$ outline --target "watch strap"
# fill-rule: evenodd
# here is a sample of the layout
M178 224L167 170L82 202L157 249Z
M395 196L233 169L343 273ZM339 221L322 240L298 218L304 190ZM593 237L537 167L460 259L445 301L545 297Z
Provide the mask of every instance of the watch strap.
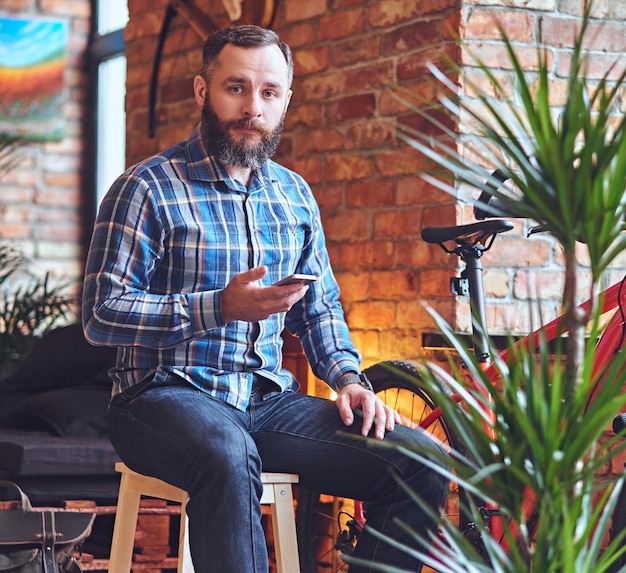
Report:
M374 391L372 384L364 373L359 374L351 372L352 373L345 374L340 378L336 385L336 390L338 391L342 390L346 386L352 384L357 384L371 391Z

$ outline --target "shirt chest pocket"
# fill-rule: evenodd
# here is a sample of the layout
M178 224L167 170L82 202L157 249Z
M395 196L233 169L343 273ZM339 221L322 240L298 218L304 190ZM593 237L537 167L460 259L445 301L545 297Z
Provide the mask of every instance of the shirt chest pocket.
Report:
M270 268L281 268L281 274L294 271L302 256L305 240L305 232L302 227L266 224L268 225L261 225L258 230L260 250L263 254L261 264L265 264Z

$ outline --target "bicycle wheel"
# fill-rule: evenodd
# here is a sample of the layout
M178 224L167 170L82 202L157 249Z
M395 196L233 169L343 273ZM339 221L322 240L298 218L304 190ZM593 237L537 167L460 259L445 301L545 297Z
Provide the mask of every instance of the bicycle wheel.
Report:
M298 494L297 513L296 517L301 573L338 573L347 571L347 566L340 558L340 552L350 552L355 544L359 529L354 517L354 501L324 495L301 487ZM415 428L436 408L436 403L424 386L420 373L413 363L406 361L389 361L373 365L365 371L377 394L385 403L398 411L404 425ZM425 429L445 448L458 447L459 441L447 426L442 416ZM452 522L461 526L461 513L459 509L459 487L451 482L447 505L445 510ZM403 375L390 371L388 364L402 371Z

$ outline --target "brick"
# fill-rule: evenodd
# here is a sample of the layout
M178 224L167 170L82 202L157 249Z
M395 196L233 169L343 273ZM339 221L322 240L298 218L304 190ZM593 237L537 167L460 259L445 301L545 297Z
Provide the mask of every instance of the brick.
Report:
M548 11L548 12L556 10L557 0L465 0L465 4L472 5L497 6L516 8L522 8L536 10Z
M370 330L355 330L352 331L352 338L356 348L360 350L363 362L363 367L373 363L378 362L381 355L380 338L380 334L378 331Z
M316 129L305 131L301 130L295 133L295 153L299 156L314 152L321 152L342 149L344 144L344 137L339 131L332 129Z
M422 178L415 175L398 178L397 189L397 204L402 206L411 205L424 205L434 203L438 205L445 204L454 204L453 199L447 194L427 183ZM453 221L453 212L450 213Z
M402 54L408 51L422 49L429 46L437 44L441 37L441 29L440 22L434 21L420 21L420 22L408 24L391 30L383 35L381 52L383 56L390 56Z
M393 206L395 201L394 185L392 181L376 179L372 181L362 181L346 184L346 205L350 207L370 207Z
M510 60L504 45L493 44L489 43L478 42L470 44L470 48L474 56L485 65L490 68L497 69L511 69ZM515 56L522 68L528 71L533 71L537 69L537 53L534 47L529 47L515 46ZM474 60L463 51L463 63L470 66L474 65ZM548 52L547 57L547 65L551 68L554 58L553 54Z
M497 269L494 270L486 269L484 275L485 293L487 297L492 297L503 298L510 294L511 290L511 278L509 273L507 270ZM510 259L502 259L505 260L512 260Z
M382 151L376 155L376 163L379 171L382 176L390 177L392 176L413 174L423 172L433 167L424 156L413 149L400 148L393 151Z
M397 343L408 345L408 347L398 349L398 355L405 357L410 357L414 359L422 356L422 346L421 333L428 331L436 331L436 327L433 319L428 312L423 299L420 294L420 297L413 300L398 301L398 328L405 329L410 329L410 338L405 334L401 337L396 335ZM448 320L454 301L451 296L449 299L435 301L436 309L439 314ZM407 338L409 340L401 340Z
M399 59L396 71L397 81L414 80L419 80L421 84L436 83L427 65L431 64L440 69L447 70L449 61L459 61L460 47L454 42L447 42L442 45L438 45L432 48L427 48L416 53L411 53L407 55L402 55Z
M284 162L285 166L293 170L298 173L307 180L310 185L321 182L323 175L323 171L320 157L311 157L302 159L286 161Z
M344 84L346 91L351 92L365 90L373 88L377 89L393 79L393 65L391 61L381 61L354 69L346 70L344 74Z
M280 32L281 40L288 44L292 50L305 46L314 44L316 39L316 26L314 26L312 22L299 22Z
M380 240L372 240L371 234L360 238L360 241L351 243L345 242L338 244L336 250L338 254L334 263L335 270L346 270L351 272L355 272L361 270L384 269L388 269L392 267L394 263L394 254L396 246L392 241Z
M546 260L548 260L551 253L551 246L549 242L541 239L526 239L523 235L511 236L512 231L497 237L491 250L486 253L484 257L484 261L489 264L505 266L509 261L515 261L516 265L522 267L540 267L544 265Z
M28 11L34 9L35 5L35 0L4 0L2 4L2 8L9 11Z
M370 61L375 60L379 57L380 47L380 35L372 36L370 33L368 36L352 39L335 44L332 50L332 58L336 66L343 67L355 64L360 64L365 61Z
M77 2L73 0L39 0L39 8L43 14L51 16L63 16L89 18L91 14L91 4L88 2Z
M82 237L82 231L78 225L70 226L63 224L56 225L48 224L40 224L35 227L32 234L34 238L39 240L62 241L73 241L78 243Z
M320 72L328 69L329 65L329 52L327 46L316 47L318 48L306 49L302 49L295 51L293 55L294 65L294 74L299 77L305 76Z
M328 14L322 17L319 23L319 40L325 40L343 38L347 36L353 36L361 33L365 30L366 18L364 7L357 7L350 10L345 10Z
M371 295L373 299L398 300L408 298L414 298L417 296L419 283L417 273L413 271L404 269L373 273L371 280Z
M333 209L342 206L344 183L334 184L336 185L327 184L313 189L313 193L321 210Z
M301 104L296 102L292 102L288 110L285 121L285 130L290 130L294 129L298 126L309 127L316 127L320 125L322 121L323 111L323 107L321 103L311 103Z
M382 0L373 4L369 11L369 23L374 27L387 27L418 16L421 14L420 4L414 0Z
M367 237L371 237L371 225L370 218L367 214L360 210L353 209L335 214L326 214L323 218L323 225L327 239L331 241L345 241L362 240Z
M501 36L501 29L512 42L535 42L534 31L535 20L532 13L525 11L476 9L471 11L468 21L465 27L465 39L472 39L477 38L483 40L493 39L498 41ZM541 40L551 46L555 38L548 35Z
M342 301L350 302L367 300L370 295L370 283L369 274L352 272L341 272L336 274L336 278L342 293Z
M329 154L326 158L326 178L330 181L360 179L373 176L375 172L371 157L363 155L353 154Z
M343 75L339 72L330 72L325 74L313 76L309 78L305 78L300 85L301 90L304 95L300 101L321 100L337 95L343 90Z
M423 0L422 7L422 11L424 15L428 14L435 13L459 7L459 0Z
M27 223L32 221L33 217L32 209L31 209L26 205L2 205L0 208L0 216L3 221L10 222L14 224Z
M302 0L285 0L284 5L285 15L285 19L288 23L296 21L307 20L325 14L328 8L327 0L307 0L306 2L302 2Z
M28 223L11 223L0 221L0 235L5 238L10 239L24 239L30 237L31 225Z
M360 122L349 127L346 133L346 149L360 149L379 148L391 145L396 141L395 129L391 123L384 121L373 120L369 121Z
M81 205L81 196L79 188L69 189L62 189L58 190L46 188L45 189L36 191L34 198L34 204L39 205Z
M405 208L400 211L396 210L392 211L377 213L374 218L375 238L389 238L413 236L418 236L420 231L419 226L419 221L421 220L422 208Z
M199 109L193 95L193 80L189 77L186 77L160 83L158 95L158 101L161 105L173 102L187 101L192 109Z
M555 270L554 271L533 269L532 271L528 270L519 270L515 273L514 282L514 293L516 298L521 299L535 299L540 295L542 299L558 299L562 296L564 279L561 273Z
M341 122L349 119L362 118L370 118L374 113L376 106L376 99L374 94L368 93L349 96L331 102L328 106L328 118L332 121Z
M54 187L78 187L83 179L80 174L76 172L71 172L69 173L60 173L44 174L44 179L43 177L44 184Z
M394 241L395 251L396 254L394 263L418 269L432 268L445 269L452 276L456 267L456 259L444 253L444 251L437 246L430 246L414 237L405 239L399 238ZM421 230L420 222L416 221L414 225L415 228Z
M396 303L391 301L374 301L372 302L356 303L352 304L350 309L346 314L347 319L351 328L380 328L387 329L395 325L396 309Z

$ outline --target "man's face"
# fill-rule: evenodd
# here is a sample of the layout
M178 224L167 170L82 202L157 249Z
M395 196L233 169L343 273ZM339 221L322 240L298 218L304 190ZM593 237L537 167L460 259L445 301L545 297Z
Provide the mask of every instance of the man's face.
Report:
M255 169L275 153L279 143L285 114L291 95L288 84L288 70L284 57L277 46L257 48L240 48L229 44L224 47L210 73L208 84L200 76L196 77L194 85L197 100L202 106L202 117L201 132L203 141L208 153L219 158L224 165Z

